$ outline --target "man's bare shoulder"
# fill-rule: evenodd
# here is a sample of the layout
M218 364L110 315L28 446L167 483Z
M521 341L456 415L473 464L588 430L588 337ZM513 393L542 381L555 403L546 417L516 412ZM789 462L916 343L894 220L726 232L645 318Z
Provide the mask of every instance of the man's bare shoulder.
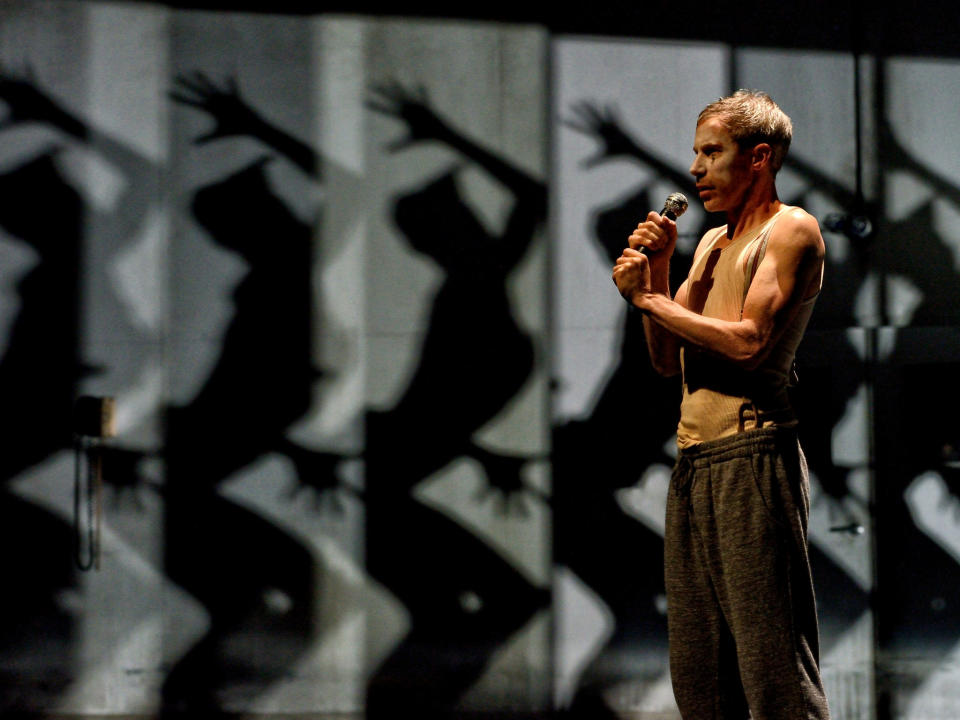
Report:
M818 220L802 208L794 206L785 211L782 217L778 219L771 232L769 240L770 246L784 248L790 247L794 251L805 252L812 252L819 256L824 254L825 248Z

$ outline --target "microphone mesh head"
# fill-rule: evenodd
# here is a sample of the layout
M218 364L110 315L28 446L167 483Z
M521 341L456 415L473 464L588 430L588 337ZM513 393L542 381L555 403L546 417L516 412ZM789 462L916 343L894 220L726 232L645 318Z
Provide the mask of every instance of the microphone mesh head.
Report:
M684 194L677 192L669 194L664 204L664 210L677 218L683 214L688 209L688 201L685 195Z

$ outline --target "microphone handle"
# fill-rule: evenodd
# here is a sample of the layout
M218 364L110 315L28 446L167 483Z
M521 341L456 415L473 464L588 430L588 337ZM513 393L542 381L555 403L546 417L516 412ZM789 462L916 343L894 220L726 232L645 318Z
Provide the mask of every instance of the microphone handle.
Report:
M664 216L676 223L677 217L674 212L665 205L661 211L659 215Z
M666 217L675 222L677 218L673 211L668 209L666 204L660 212L660 215ZM642 246L639 250L642 254L649 255L653 254L655 252L644 246Z

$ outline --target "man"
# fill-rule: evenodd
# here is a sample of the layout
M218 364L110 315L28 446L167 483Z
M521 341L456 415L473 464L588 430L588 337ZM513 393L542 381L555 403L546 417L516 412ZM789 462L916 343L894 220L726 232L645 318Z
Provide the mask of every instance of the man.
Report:
M818 666L818 628L806 537L809 503L807 471L787 390L794 356L821 286L825 246L815 217L780 202L774 182L792 138L792 122L764 92L742 90L707 106L698 117L691 170L706 211L725 213L727 224L704 234L686 280L671 298L668 267L678 237L675 222L652 211L632 234L612 273L620 293L644 314L644 326L653 365L663 375L683 373L683 389L678 436L679 453L666 506L665 563L671 672L676 700L684 719L825 720L829 717Z

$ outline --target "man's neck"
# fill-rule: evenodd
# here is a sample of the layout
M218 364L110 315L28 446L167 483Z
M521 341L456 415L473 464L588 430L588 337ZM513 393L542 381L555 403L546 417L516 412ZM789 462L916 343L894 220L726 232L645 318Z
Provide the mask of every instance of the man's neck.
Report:
M746 196L744 202L737 208L727 211L727 237L730 243L744 234L765 223L779 211L783 205L779 200L775 186L771 183L768 187L757 188Z

